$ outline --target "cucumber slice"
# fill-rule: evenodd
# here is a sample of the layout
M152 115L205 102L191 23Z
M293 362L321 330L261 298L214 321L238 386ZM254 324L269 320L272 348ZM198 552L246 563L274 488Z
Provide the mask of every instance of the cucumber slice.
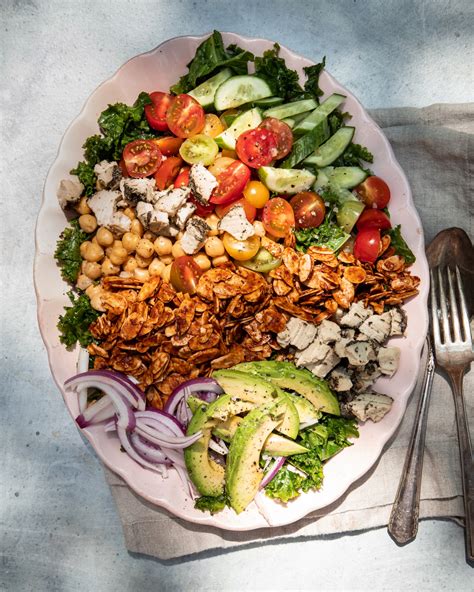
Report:
M314 190L325 188L329 185L329 180L331 174L335 167L326 167L317 170L317 176L316 180L314 184Z
M265 166L258 169L258 174L260 179L270 191L286 194L294 194L309 189L314 182L316 178L310 171L302 169L284 169Z
M255 105L260 106L258 107L268 108L282 104L284 101L284 99L280 97L269 97L267 98L266 98L255 101Z
M315 166L319 168L326 167L339 157L344 151L352 140L355 131L355 127L341 127L337 132L318 148L317 148L313 154L303 161L306 164Z
M290 169L302 161L307 157L324 142L329 138L330 132L328 123L325 117L314 129L302 136L294 142L291 152L285 160L281 164L282 168Z
M203 108L205 108L213 106L215 94L219 86L226 80L232 76L232 71L228 68L226 68L187 93L198 101Z
M347 200L341 205L336 215L338 225L342 228L345 232L350 233L352 230L362 212L365 208L365 205L354 197L354 199Z
M219 147L229 150L235 150L237 139L242 133L251 129L255 129L262 121L261 111L257 108L253 108L237 116L233 121L232 125L226 130L217 136L215 140Z
M201 164L207 166L213 163L219 151L219 148L216 142L211 138L203 134L198 134L184 141L179 150L180 155L188 164Z
M251 102L272 96L272 92L266 81L259 77L248 75L242 75L232 77L223 82L218 88L215 94L214 101L214 106L217 111L221 111L239 106Z
M365 171L358 167L335 167L329 177L329 184L342 188L350 189L358 185L364 181L368 175Z
M284 119L316 108L317 104L315 100L311 99L304 99L306 100L297 101L270 108L263 112L264 117L273 117L279 119Z
M283 122L287 124L290 128L294 128L295 125L301 121L311 113L311 111L308 111L294 116L282 119Z
M346 98L344 95L334 94L329 97L310 114L299 123L294 129L294 133L299 134L307 132L314 128L317 125L341 104Z

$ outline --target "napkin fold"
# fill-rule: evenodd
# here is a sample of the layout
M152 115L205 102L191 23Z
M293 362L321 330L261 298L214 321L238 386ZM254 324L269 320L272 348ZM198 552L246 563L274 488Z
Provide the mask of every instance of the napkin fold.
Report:
M173 516L163 509L156 507L134 493L119 476L105 468L106 478L114 497L122 524L126 545L129 551L150 555L166 560L214 549L225 549L263 542L353 532L387 525L404 462L420 391L421 379L409 403L403 421L374 468L360 480L338 501L290 525L243 532L233 532L190 523ZM474 104L438 105L422 108L376 109L370 114L382 128L410 182L415 203L422 220L427 244L441 229L449 226L461 227L473 238L474 202L472 198L472 162L474 123ZM441 376L435 375L428 421L420 509L420 518L448 518L462 521L463 513L462 487L453 400L449 385ZM474 393L474 372L465 376L465 393ZM474 418L474 403L468 395L466 401L468 417Z

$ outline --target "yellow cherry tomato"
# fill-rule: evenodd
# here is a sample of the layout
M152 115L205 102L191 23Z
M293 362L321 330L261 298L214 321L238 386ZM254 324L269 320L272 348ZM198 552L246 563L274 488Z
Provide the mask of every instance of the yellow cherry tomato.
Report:
M263 208L269 199L270 193L266 186L261 182L256 180L252 180L248 182L243 191L244 196L246 200L252 205L257 208Z
M254 235L245 240L238 240L228 233L225 233L222 239L223 241L224 247L229 255L233 258L239 261L245 261L254 257L259 250L260 246L260 239L258 236Z
M208 168L209 172L210 172L216 177L230 166L234 161L234 159L226 157L217 157L214 161Z
M205 114L205 122L204 127L201 133L212 138L214 138L224 131L225 127L217 115L213 114Z

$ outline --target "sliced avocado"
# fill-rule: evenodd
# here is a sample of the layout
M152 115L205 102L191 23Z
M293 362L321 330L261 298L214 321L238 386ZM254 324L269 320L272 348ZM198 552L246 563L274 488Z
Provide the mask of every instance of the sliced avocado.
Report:
M294 404L297 410L299 416L300 424L304 424L311 423L315 422L319 420L321 416L321 412L306 398L296 394L292 393L286 392L286 394Z
M263 477L263 472L259 465L261 451L268 437L281 421L282 416L285 410L279 401L276 405L264 405L253 410L243 419L236 431L229 448L225 472L226 488L230 504L237 514L241 512L251 503L258 491L260 483Z
M190 395L186 400L186 402L188 406L192 413L193 415L201 405L207 407L208 403L192 395Z
M250 374L231 369L229 370L217 370L212 375L226 393L243 400L252 402L256 405L275 403L283 399L286 406L286 412L278 431L287 436L294 439L297 435L299 430L299 416L294 404L278 387L265 379Z
M262 361L260 362L252 362L242 363L234 367L235 371L253 373L270 381L282 388L291 390L304 397L318 410L335 415L340 415L340 410L338 401L325 381L315 376L308 370L297 368L290 362L268 361Z

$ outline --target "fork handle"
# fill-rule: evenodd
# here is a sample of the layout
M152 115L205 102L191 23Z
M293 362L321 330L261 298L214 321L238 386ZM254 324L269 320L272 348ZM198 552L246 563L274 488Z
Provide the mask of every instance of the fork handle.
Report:
M427 340L428 356L423 382L422 390L415 417L414 426L406 456L405 462L397 493L389 520L388 531L394 540L401 545L409 543L417 536L420 496L424 449L429 403L435 367L434 357L430 343Z
M463 394L463 376L467 367L458 367L447 372L451 382L454 399L460 454L460 460L463 491L465 518L466 561L472 565L474 564L474 466L468 423Z

